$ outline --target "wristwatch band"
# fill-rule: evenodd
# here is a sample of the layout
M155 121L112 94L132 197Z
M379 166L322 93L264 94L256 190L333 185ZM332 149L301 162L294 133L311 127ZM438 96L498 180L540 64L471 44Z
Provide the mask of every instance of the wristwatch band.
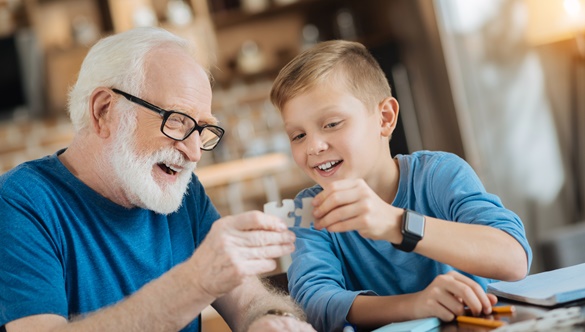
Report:
M415 248L419 241L423 238L424 234L425 220L424 215L418 213L410 210L405 209L403 218L402 223L401 231L403 236L402 242L398 245L393 243L392 245L396 248L402 251L408 252L412 252Z

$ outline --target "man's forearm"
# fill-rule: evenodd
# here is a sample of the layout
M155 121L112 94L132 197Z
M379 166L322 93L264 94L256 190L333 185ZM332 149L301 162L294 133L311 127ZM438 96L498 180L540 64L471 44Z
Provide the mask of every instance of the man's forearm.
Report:
M134 294L113 306L99 310L84 317L79 317L63 325L53 318L45 323L41 320L24 318L7 325L7 331L30 331L33 326L39 331L141 331L178 331L195 319L204 308L215 299L199 289L191 270L185 263L178 265L159 278L146 285ZM55 315L41 315L50 317Z
M301 320L305 320L305 315L301 308L286 294L279 292L269 285L263 283L256 277L249 277L244 283L225 296L217 300L213 305L226 321L233 331L246 331L249 325L257 319L263 316L270 310L274 309L290 313Z
M244 329L241 331L246 331L247 327L254 321L260 317L267 314L271 310L275 310L293 315L295 318L305 321L306 317L302 309L294 302L290 296L276 290L270 285L264 282L263 284L266 290L266 294L258 294L254 300L247 313L244 325Z

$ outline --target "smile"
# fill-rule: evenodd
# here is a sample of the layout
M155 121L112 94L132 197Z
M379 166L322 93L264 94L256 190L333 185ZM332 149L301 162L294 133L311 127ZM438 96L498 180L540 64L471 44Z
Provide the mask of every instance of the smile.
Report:
M174 166L163 163L159 163L158 166L165 172L170 175L174 175L180 171L180 169L175 167Z
M315 167L323 171L327 171L331 169L335 166L339 164L342 161L340 160L336 161L332 161L326 162L317 166Z

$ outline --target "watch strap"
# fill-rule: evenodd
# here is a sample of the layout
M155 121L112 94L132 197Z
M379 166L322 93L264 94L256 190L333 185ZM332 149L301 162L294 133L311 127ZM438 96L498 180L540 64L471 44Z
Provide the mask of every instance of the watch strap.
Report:
M402 242L400 244L396 244L392 243L393 247L405 252L412 252L415 248L418 243L422 238L422 236L413 234L407 231L406 226L407 218L407 214L415 214L424 218L421 214L410 210L405 209L402 221L401 231L403 236Z

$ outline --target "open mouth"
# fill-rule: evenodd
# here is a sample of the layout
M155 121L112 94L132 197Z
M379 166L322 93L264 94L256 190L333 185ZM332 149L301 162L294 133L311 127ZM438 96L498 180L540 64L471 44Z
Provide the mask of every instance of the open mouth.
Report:
M159 163L158 166L166 173L170 175L175 175L180 170L173 168L173 166L162 163Z
M335 166L339 165L342 161L343 160L339 160L335 161L332 161L326 162L322 164L316 166L319 170L327 172L332 170Z

